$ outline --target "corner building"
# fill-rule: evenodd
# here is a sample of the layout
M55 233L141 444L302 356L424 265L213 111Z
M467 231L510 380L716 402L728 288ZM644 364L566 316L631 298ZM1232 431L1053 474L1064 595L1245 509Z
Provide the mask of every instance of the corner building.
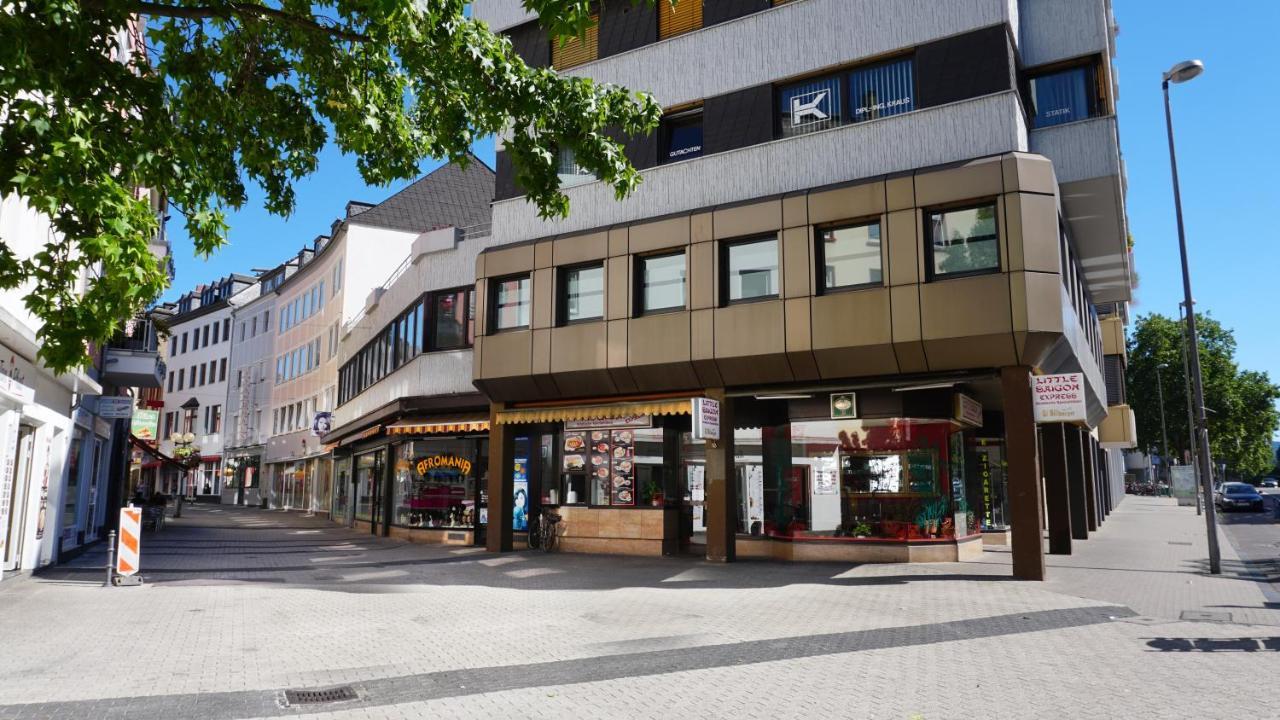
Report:
M658 133L624 143L644 183L623 203L562 152L559 166L572 211L564 221L541 221L514 181L510 163L499 146L492 246L478 257L475 383L492 401L489 497L512 497L515 475L527 471L532 509L558 507L565 550L864 561L951 560L977 556L985 542L1013 542L1015 575L1041 578L1043 517L1062 553L1102 522L1116 498L1100 423L1126 407L1109 408L1100 315L1124 322L1132 286L1111 65L1115 30L1107 0L963 0L948 3L887 0L690 0L675 7L608 3L585 38L555 43L516 0L477 1L475 15L509 36L527 62L652 93L667 112ZM1072 422L1035 423L1033 376L1080 372L1086 410ZM695 398L719 401L720 438L708 441L692 433ZM491 505L489 548L511 548L509 504Z

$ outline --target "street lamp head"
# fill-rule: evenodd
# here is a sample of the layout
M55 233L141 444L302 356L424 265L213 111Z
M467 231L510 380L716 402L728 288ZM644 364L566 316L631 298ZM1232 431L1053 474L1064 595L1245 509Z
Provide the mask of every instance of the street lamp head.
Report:
M185 443L189 444L194 442L195 438L194 433L188 432L182 437Z
M1193 79L1201 74L1204 70L1204 65L1202 61L1197 59L1193 59L1177 63L1166 72L1164 73L1163 78L1164 82L1182 83Z
M1161 363L1157 365L1158 370L1159 369L1168 369L1170 364L1166 363Z

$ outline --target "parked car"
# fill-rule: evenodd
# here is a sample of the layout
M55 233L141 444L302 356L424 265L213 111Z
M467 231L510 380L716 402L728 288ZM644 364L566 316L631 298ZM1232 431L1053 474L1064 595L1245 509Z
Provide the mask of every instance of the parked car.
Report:
M1261 487L1266 488L1277 488L1279 483L1274 479L1266 479L1261 482Z
M1223 484L1215 499L1215 503L1219 509L1224 511L1238 509L1245 509L1255 512L1261 512L1264 508L1264 500L1260 493L1250 484L1239 482L1229 482Z

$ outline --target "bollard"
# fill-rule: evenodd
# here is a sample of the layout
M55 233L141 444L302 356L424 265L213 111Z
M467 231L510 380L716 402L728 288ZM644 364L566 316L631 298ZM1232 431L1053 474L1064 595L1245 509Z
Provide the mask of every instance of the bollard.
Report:
M109 532L107 542L108 541L106 571L106 580L103 587L111 587L114 568L114 555L116 532L113 530Z

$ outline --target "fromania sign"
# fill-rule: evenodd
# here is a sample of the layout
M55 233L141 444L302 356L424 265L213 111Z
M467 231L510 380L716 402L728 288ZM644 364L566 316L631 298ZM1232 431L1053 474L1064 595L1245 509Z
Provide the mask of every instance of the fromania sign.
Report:
M1070 373L1038 376L1033 377L1033 400L1036 423L1065 422L1082 422L1086 420L1087 413L1085 399L1083 374L1079 373Z
M433 469L449 468L456 469L461 475L466 476L470 475L472 464L470 460L454 455L437 455L419 459L416 463L416 469L419 475L425 475Z

